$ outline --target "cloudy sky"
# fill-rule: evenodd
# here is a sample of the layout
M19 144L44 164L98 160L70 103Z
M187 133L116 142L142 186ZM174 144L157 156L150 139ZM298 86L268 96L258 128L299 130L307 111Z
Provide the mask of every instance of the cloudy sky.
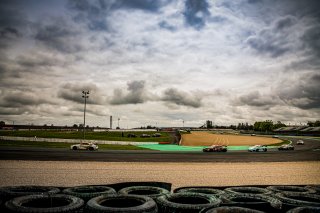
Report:
M320 0L176 0L71 0L67 1L55 0L1 0L0 5L0 119L8 123L25 124L31 123L38 124L71 125L83 122L83 105L82 90L90 90L90 96L88 101L86 119L88 125L109 127L109 116L113 115L114 119L120 118L120 126L126 128L148 125L169 126L182 126L183 119L186 126L199 126L209 119L215 124L233 124L271 119L275 121L279 120L290 124L316 120L320 118Z

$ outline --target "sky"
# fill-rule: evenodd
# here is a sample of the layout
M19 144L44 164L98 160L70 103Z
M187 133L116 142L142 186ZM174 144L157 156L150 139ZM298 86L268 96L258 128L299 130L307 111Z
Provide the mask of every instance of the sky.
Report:
M1 0L0 5L0 119L7 123L45 125L70 125L83 123L84 100L81 95L83 90L90 92L87 104L86 125L93 126L109 127L109 115L113 116L115 128L120 117L120 128L130 128L149 125L156 126L183 126L199 127L207 120L212 120L214 125L226 125L267 120L281 121L287 124L302 124L320 119L320 0L176 0L71 0L67 1L55 0Z

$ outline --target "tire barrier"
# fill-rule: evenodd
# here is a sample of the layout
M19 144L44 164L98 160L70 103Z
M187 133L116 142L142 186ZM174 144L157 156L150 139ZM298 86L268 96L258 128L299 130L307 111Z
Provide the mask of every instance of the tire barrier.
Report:
M320 196L315 194L306 194L300 193L289 192L285 193L278 193L274 196L281 201L282 201L283 207L283 209L288 210L298 207L320 207Z
M316 194L320 195L320 185L311 185L304 187L308 189L315 190L316 192Z
M54 213L65 212L78 212L83 206L85 202L81 199L70 195L58 194L49 195L49 194L45 195L36 195L29 195L13 198L15 199L10 200L5 203L5 212L13 212L36 213L51 213L56 212Z
M251 194L227 194L221 197L222 202L221 206L234 206L248 208L262 211L271 212L280 211L278 210L282 209L282 204L280 200L273 197L267 195Z
M127 187L122 189L117 193L124 195L140 195L147 196L153 199L157 199L156 198L161 196L170 194L170 191L167 190L162 188L150 186L134 186L130 187Z
M175 190L175 193L201 193L213 196L219 197L225 194L226 193L222 190L212 188L198 187L194 187L190 188L179 188Z
M271 191L273 191L273 193L293 192L297 192L305 194L315 193L316 191L313 189L308 188L304 187L296 186L269 186L265 189L267 189Z
M215 208L210 208L204 209L199 213L265 213L262 211L246 208L240 207L213 207Z
M320 207L299 207L297 208L292 209L288 211L286 212L288 213L320 213Z
M207 195L208 194L194 193L176 193L165 196L158 197L156 201L158 205L159 211L159 212L164 213L196 213L201 211L202 209L210 207L216 207L220 205L221 201L221 200L213 196Z
M270 194L273 192L267 189L256 187L229 187L224 190L225 192L233 194L266 194L264 195Z
M8 187L1 187L0 190L0 194L4 202L13 198L21 196L39 194L56 194L60 192L60 189L56 188L57 187L43 186L10 186Z
M73 187L29 186L12 186L0 187L0 212L9 212L5 205L16 205L17 210L10 210L17 212L21 211L21 207L27 207L26 213L34 207L36 212L62 211L62 208L54 209L50 207L37 208L40 201L48 204L48 198L39 199L35 196L46 196L54 199L55 206L59 207L63 204L69 205L65 198L54 198L55 195L76 197L86 202L101 196L106 199L98 201L92 207L84 205L76 211L79 213L92 212L114 212L117 207L120 212L157 212L162 213L173 212L177 213L182 212L199 212L203 209L212 211L214 209L221 212L223 208L225 212L232 211L236 212L236 208L245 208L265 212L273 212L278 213L296 210L302 212L319 212L320 204L319 185L287 186L248 186L230 187L196 186L192 186L176 188L171 195L171 184L163 182L126 182L124 183L98 185L88 185ZM29 195L32 197L30 201L22 201L27 204L15 203L13 201ZM75 212L72 208L64 212ZM131 197L127 200L118 197ZM121 208L121 202L127 203ZM106 197L114 197L108 201ZM148 210L138 210L142 208ZM143 201L140 199L148 199ZM155 208L151 206L155 204ZM152 204L145 204L151 202ZM297 207L304 207L299 209Z
M106 186L76 186L78 187L74 187L68 188L63 190L63 193L66 194L72 195L84 199L82 200L87 201L91 199L92 198L97 197L101 195L114 194L116 194L116 192L113 188Z
M163 182L120 182L122 183L118 183L106 185L116 190L117 192L124 188L134 186L152 186L167 189L165 190L171 191L171 188L172 184L171 183Z
M88 201L84 209L84 213L107 213L111 212L132 213L157 213L158 209L156 204L154 200L150 198L145 196L129 195L101 195L103 196L95 197Z

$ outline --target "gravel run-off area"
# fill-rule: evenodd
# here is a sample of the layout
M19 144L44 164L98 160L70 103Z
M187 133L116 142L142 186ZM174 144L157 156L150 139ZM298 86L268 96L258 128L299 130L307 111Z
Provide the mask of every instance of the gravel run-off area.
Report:
M320 161L306 162L263 162L241 163L150 163L120 162L87 162L41 161L30 161L2 160L0 163L0 186L29 185L76 186L74 185L108 184L120 182L135 181L159 181L172 183L174 188L185 186L223 186L246 185L276 185L280 184L289 185L297 185L320 184Z
M267 145L274 144L282 142L283 141L277 138L267 137L266 137L242 135L235 135L217 134L213 134L209 132L191 132L191 134L183 134L182 137L181 145L188 146L204 146L217 145L236 146L253 145L260 144Z

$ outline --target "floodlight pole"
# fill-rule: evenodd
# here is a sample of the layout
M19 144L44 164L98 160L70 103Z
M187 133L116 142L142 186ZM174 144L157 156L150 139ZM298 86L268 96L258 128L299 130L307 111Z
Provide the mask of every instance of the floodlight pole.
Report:
M84 98L84 117L83 132L83 139L85 139L85 120L86 106L86 99L89 98L89 91L82 91L82 98Z

